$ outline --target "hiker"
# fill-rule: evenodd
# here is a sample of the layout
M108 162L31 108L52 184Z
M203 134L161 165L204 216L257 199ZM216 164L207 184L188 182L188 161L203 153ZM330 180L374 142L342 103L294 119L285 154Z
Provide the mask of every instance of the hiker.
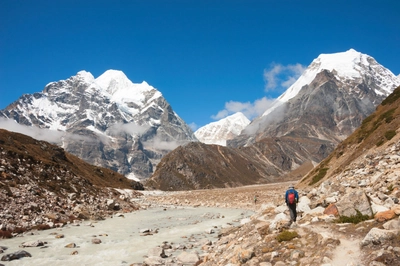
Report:
M296 204L297 204L299 199L298 194L298 192L294 189L294 185L290 185L288 190L286 191L285 198L286 205L288 206L290 214L291 222L296 222L297 217Z
M257 195L255 195L254 198L254 204L258 203L257 202Z

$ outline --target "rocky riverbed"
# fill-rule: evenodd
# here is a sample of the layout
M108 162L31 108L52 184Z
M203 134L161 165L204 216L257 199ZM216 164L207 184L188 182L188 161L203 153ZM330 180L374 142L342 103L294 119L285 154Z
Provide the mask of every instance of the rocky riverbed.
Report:
M244 219L248 218L253 212L248 210L201 207L190 207L150 205L144 199L140 199L143 209L129 213L117 213L110 218L102 221L82 221L68 224L62 227L40 231L34 230L17 236L13 238L0 241L3 261L3 265L125 265L164 265L178 261L185 262L201 261L201 247L212 245L218 238L218 231L224 228L230 228L237 225ZM20 259L6 260L13 257L21 256Z

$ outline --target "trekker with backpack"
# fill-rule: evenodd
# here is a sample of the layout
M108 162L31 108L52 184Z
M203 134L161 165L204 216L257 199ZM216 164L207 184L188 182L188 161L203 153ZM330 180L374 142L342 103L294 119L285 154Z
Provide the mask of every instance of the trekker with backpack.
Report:
M295 190L293 185L290 185L288 190L286 191L285 198L286 205L288 206L290 214L291 222L296 222L297 217L296 204L297 204L299 199L298 192Z

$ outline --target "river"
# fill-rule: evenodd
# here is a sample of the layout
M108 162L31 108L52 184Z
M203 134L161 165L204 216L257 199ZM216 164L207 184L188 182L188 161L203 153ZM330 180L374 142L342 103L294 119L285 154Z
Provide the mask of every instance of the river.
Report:
M96 222L83 221L80 226L68 225L62 228L38 231L33 234L26 234L22 237L0 240L0 245L8 248L1 256L21 250L29 252L32 256L8 262L9 261L0 262L7 266L15 265L22 266L41 265L45 266L70 265L128 265L142 262L149 249L160 246L166 241L173 246L186 245L190 238L194 238L198 241L205 238L215 242L217 238L217 233L219 229L239 224L241 220L249 217L253 213L247 210L219 208L195 207L169 207L154 207L130 213L126 213L121 217L115 217ZM24 242L36 241L36 240L47 242L44 247L18 247ZM144 236L140 233L147 229L151 230L152 234ZM92 244L93 237L101 240L101 244ZM77 247L73 248L65 248L69 243L75 243ZM64 238L56 238L56 234L63 234ZM77 255L71 255L73 251L77 251ZM215 233L208 233L212 229Z

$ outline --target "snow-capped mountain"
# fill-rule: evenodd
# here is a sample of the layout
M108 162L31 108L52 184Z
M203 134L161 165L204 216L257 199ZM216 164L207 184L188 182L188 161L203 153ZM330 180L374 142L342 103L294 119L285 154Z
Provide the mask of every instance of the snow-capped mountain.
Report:
M145 178L151 175L153 168L162 156L179 145L196 139L193 132L187 124L175 113L159 91L145 82L138 84L132 83L122 71L108 70L96 79L89 72L81 71L68 79L50 83L44 87L43 92L30 95L24 95L18 100L0 112L0 116L12 119L21 124L49 129L53 132L66 132L58 144L68 151L93 164L113 169L131 178Z
M226 147L193 143L178 148L163 157L155 172L148 182L152 187L167 189L192 189L246 185L260 183L275 182L300 178L330 154L338 144L358 128L366 117L374 112L379 104L400 84L400 80L391 72L379 64L371 57L351 49L347 52L318 56L303 74L279 99L264 115L254 120L235 138L227 141ZM386 123L378 116L377 120Z
M304 86L308 85L316 78L317 74L325 70L334 73L336 79L344 83L358 84L364 81L374 86L371 89L375 90L376 95L382 95L387 96L399 85L400 75L396 77L391 71L378 64L375 59L368 55L360 53L353 49L351 49L345 52L329 54L322 54L318 56L298 79L295 83L290 86L276 101L271 107L264 112L262 116L266 116L281 105L296 96Z
M219 145L226 146L226 141L233 138L241 133L241 131L251 122L242 112L238 112L234 114L215 122L210 123L202 127L195 131L195 135L198 140L206 144L215 144Z
M242 135L231 141L228 141L228 145L232 145L236 147L250 144L257 140L265 137L298 136L328 140L335 145L354 131L360 124L363 119L374 111L377 105L391 93L400 83L400 79L370 56L351 49L345 52L332 54L322 54L315 59L295 83L286 90L262 116L254 120L242 131Z

